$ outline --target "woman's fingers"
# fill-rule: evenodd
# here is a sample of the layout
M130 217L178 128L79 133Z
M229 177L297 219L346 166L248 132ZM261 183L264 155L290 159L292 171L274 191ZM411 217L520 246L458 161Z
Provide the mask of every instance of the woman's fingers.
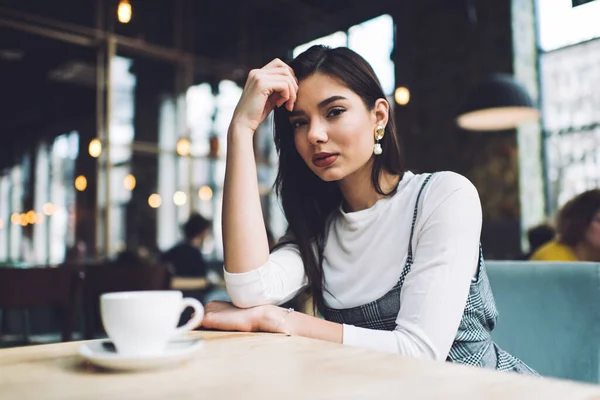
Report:
M295 80L295 75L293 69L287 64L278 58L276 58L264 66L262 69L267 69L274 68L272 69L278 68L282 68L287 70L294 78Z
M297 97L297 90L292 80L288 77L277 75L264 75L266 76L257 77L256 81L259 88L269 99L271 103L274 107L280 107L289 102L288 111L292 109Z
M294 105L297 97L298 85L298 81L291 67L284 63L280 60L276 59L271 62L261 69L258 75L263 77L268 76L282 76L287 77L290 83L289 98L284 102L277 102L277 108L284 104L286 104L286 108L290 111L292 111Z
M298 88L297 83L296 85L294 81L295 86L291 86L290 89L290 96L286 104L286 108L291 112L292 111L297 98L297 94Z
M280 107L284 105L291 112L297 99L298 83L293 71L289 66L279 59L275 59L261 69L255 69L250 71L241 98L236 107L232 120L232 124L243 127L247 127L253 133L275 107Z

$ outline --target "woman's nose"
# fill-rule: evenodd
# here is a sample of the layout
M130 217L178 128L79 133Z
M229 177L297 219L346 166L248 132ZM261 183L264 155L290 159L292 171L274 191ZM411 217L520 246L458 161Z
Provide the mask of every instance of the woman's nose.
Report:
M312 144L322 143L326 143L328 140L328 136L325 129L323 125L317 124L311 124L308 133L307 137L308 141Z

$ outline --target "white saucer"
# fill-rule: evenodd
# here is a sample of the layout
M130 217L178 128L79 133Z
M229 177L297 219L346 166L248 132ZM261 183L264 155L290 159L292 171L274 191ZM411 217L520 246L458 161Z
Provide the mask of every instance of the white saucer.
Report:
M204 341L201 339L188 339L182 338L172 340L162 354L149 356L124 356L117 353L111 341L107 339L88 341L81 344L78 349L78 353L86 360L97 366L109 369L118 370L143 370L163 368L178 364L189 359L203 347Z

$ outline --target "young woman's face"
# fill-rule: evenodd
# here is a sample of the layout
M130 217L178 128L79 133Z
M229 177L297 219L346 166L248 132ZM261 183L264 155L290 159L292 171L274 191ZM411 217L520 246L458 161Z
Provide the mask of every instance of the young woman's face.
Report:
M368 110L360 97L336 79L322 74L314 74L300 81L296 103L290 117L290 122L294 131L294 137L297 150L304 161L315 174L325 181L338 181L370 165L373 156L374 130L378 124L384 126L387 122L388 103L382 99L378 100L374 110Z
M585 234L585 239L591 247L596 250L600 251L600 210L598 210L592 219L589 225Z

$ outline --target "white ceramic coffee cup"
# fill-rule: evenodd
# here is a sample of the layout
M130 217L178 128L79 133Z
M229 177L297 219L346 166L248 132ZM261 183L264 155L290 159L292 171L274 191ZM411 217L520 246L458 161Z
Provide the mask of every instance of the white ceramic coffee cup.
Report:
M191 330L198 326L204 317L204 308L198 300L191 298L183 298L182 291L172 291L153 291L119 292L109 293L101 295L100 302L102 321L107 334L113 342L119 354L130 356L148 356L162 354L169 340L178 334ZM184 309L188 306L194 308L194 316L185 325L178 328L177 324Z

